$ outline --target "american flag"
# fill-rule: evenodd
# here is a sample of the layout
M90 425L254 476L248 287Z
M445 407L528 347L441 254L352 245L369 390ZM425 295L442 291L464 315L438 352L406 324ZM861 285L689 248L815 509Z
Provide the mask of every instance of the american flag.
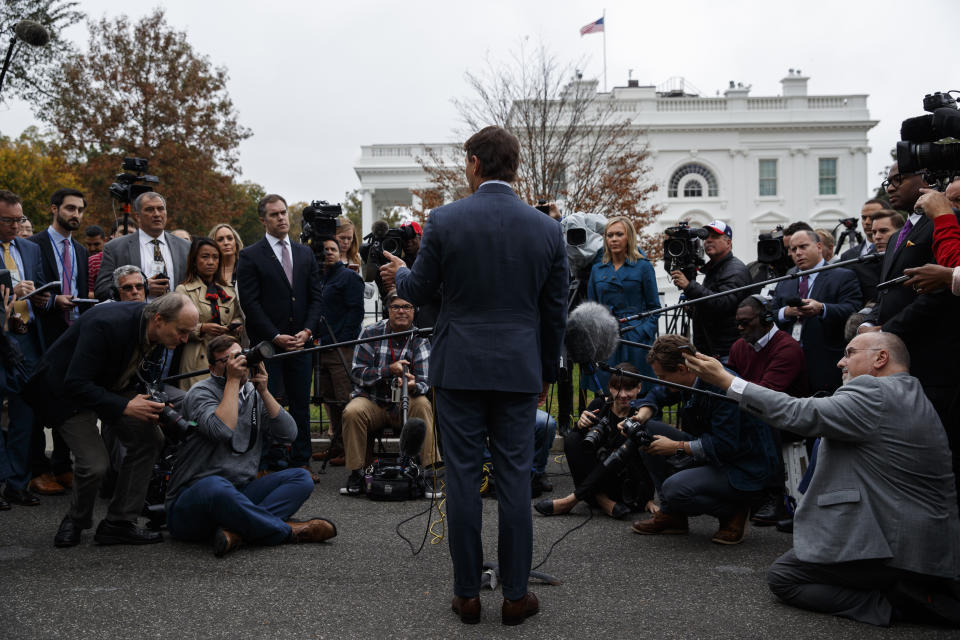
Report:
M595 21L588 24L580 29L580 34L581 36L593 33L604 32L604 18L602 17Z

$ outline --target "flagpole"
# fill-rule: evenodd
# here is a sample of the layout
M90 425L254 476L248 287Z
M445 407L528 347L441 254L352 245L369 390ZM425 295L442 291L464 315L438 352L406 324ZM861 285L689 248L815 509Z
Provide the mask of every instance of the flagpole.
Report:
M606 48L606 32L605 11L604 7L602 16L603 20L603 51L604 73L604 84L603 88L604 92L607 92L607 71Z

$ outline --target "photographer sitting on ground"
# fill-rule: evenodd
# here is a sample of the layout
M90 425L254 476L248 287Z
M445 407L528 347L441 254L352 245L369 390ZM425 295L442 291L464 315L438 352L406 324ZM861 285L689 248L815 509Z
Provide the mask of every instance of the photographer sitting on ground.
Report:
M688 516L707 514L718 518L721 524L711 541L720 544L738 544L743 540L750 504L765 487L778 462L769 429L752 416L741 412L736 404L711 396L690 391L678 391L656 384L651 391L634 404L640 406L635 417L653 437L653 443L640 453L660 496L660 510L653 518L633 523L633 531L640 534L688 534ZM657 338L648 355L648 360L659 378L665 381L723 394L720 390L697 377L685 364L683 353L696 353L686 337L668 334ZM679 404L678 414L682 431L660 422L650 421L662 407ZM671 457L676 464L668 464L667 457Z
M574 429L565 436L564 449L575 485L575 492L556 500L546 499L536 503L533 507L544 516L568 513L582 499L600 507L607 515L619 519L634 511L646 510L654 512L658 509L653 502L653 489L646 471L637 456L630 456L622 466L607 466L603 464L609 454L617 450L626 440L616 425L631 414L630 402L636 399L640 391L640 380L611 374L608 385L612 403L608 404L600 397L596 398L582 414ZM616 366L626 372L638 373L636 367L625 362Z
M179 449L166 497L167 527L174 538L198 541L213 539L215 555L219 557L237 548L243 541L264 545L324 541L337 535L336 525L322 517L302 522L287 521L312 494L314 484L310 472L302 468L285 469L256 479L262 440L268 436L289 443L298 435L295 421L276 401L267 388L268 375L262 362L252 378L239 342L230 335L219 335L207 344L207 358L210 364L210 377L193 386L184 398L183 415L198 425Z

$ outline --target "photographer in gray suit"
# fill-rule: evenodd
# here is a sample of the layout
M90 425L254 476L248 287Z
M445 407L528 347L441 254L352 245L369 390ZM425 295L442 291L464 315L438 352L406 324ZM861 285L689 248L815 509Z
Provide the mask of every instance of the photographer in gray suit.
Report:
M850 342L838 364L843 374L843 386L828 398L793 398L734 377L715 360L701 355L685 356L689 368L739 401L742 408L760 417L771 426L822 439L816 469L795 516L794 547L774 562L767 575L771 591L787 604L883 626L901 618L960 626L960 529L950 452L943 426L917 380L909 374L910 357L903 342L894 334L877 332L858 335Z
M94 289L96 297L102 301L111 298L112 274L117 267L127 265L138 266L147 277L147 302L173 290L184 279L190 243L165 231L167 212L165 199L157 192L145 192L135 199L132 206L139 229L108 242L104 247L101 267L96 279Z

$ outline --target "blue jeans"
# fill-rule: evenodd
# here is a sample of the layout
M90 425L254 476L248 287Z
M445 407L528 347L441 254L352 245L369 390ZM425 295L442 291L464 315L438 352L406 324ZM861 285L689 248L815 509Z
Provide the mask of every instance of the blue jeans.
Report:
M241 489L221 476L209 476L184 489L167 512L167 527L174 538L195 541L209 540L219 526L239 534L246 542L264 545L275 545L284 543L290 537L291 527L284 522L291 517L309 497L315 487L310 474L305 469L295 468L273 473L253 481Z
M532 471L537 474L543 474L555 436L557 428L557 423L555 419L547 413L538 409L536 415L536 421L534 429L534 456L533 460ZM491 455L489 447L484 446L484 460L491 461Z

